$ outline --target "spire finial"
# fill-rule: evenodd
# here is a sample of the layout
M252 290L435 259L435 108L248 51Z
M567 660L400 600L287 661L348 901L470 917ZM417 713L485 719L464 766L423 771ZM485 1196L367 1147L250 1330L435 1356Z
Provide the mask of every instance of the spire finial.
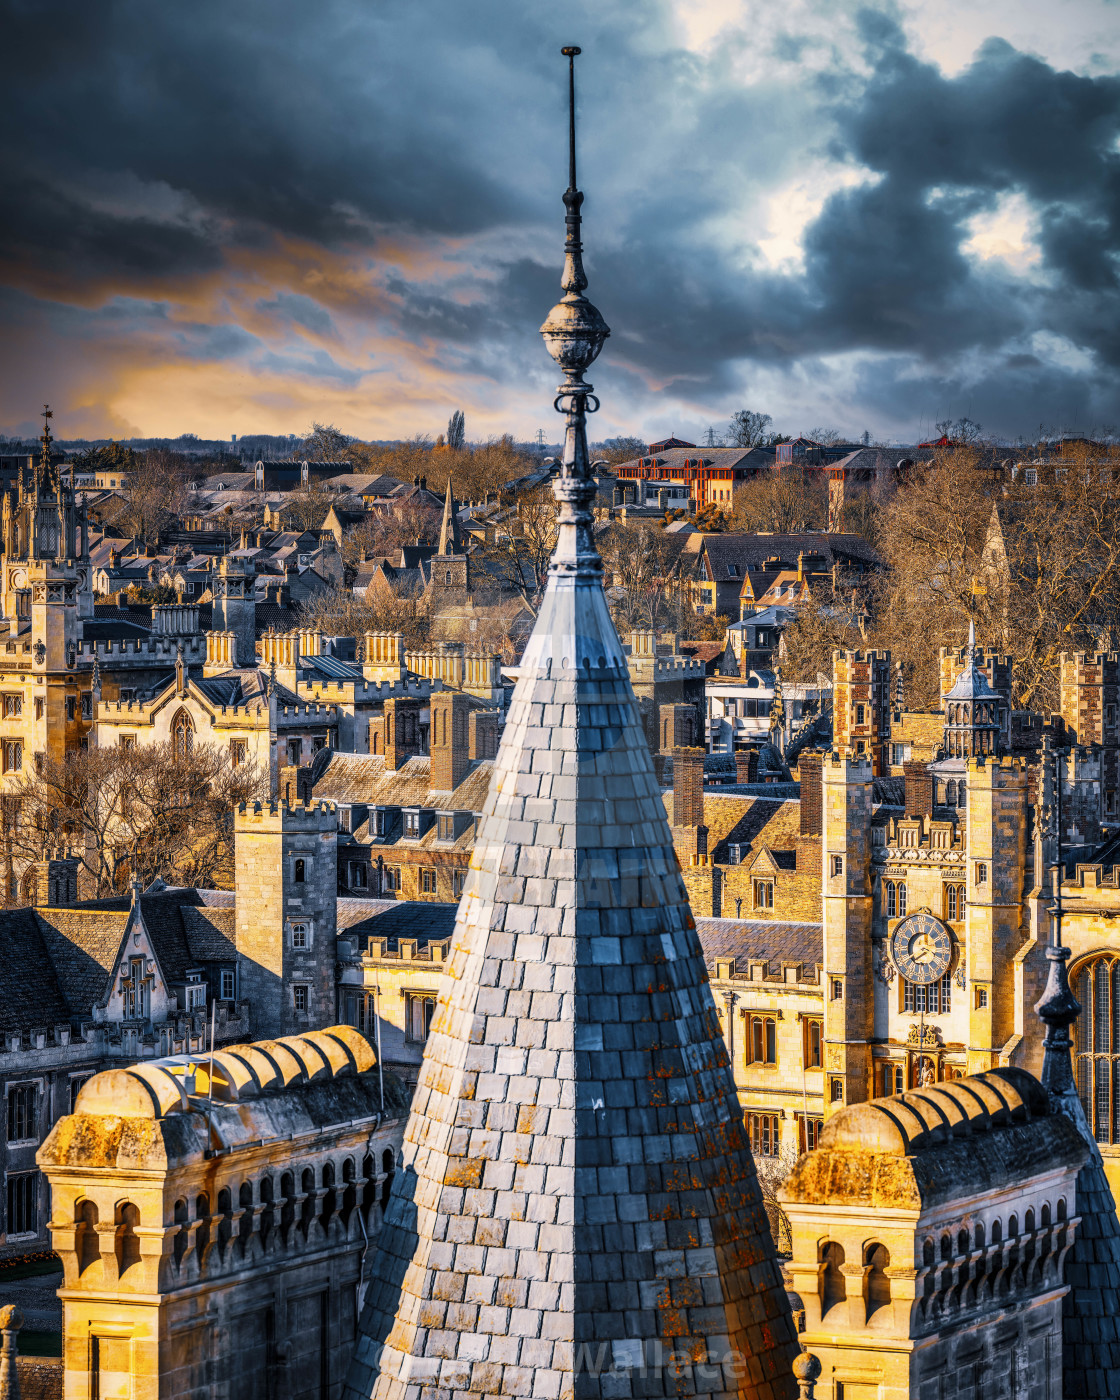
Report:
M54 414L47 403L45 404L41 415L44 421L44 430L39 439L42 445L42 449L40 457L39 480L41 480L45 490L49 482L51 463L51 447L53 440L50 430L49 423Z
M598 410L599 403L584 376L610 332L600 312L582 295L588 284L582 261L581 214L583 195L576 186L574 60L581 50L575 45L561 49L569 64L569 186L562 197L566 210L565 260L562 280L563 298L552 310L540 330L546 346L564 373L554 406L568 418L560 472L552 487L559 503L557 544L552 561L552 571L600 577L602 567L592 539L590 503L594 496L586 434L586 414Z
M438 556L453 555L461 553L461 540L451 476L449 474L445 497L444 508L437 551Z
M577 191L576 158L575 129L575 96L574 73L574 57L581 53L581 49L577 46L565 46L560 52L569 59L569 191Z
M1035 1010L1048 1029L1043 1042L1044 1058L1041 1080L1052 1101L1076 1095L1070 1054L1072 1047L1070 1030L1082 1008L1069 986L1067 965L1072 952L1062 944L1061 884L1064 873L1062 845L1062 753L1053 752L1056 846L1056 860L1052 870L1053 903L1050 908L1051 920L1051 935L1046 951L1049 967L1046 988Z
M975 654L976 644L975 618L974 614L970 614L970 622L968 648L970 660Z

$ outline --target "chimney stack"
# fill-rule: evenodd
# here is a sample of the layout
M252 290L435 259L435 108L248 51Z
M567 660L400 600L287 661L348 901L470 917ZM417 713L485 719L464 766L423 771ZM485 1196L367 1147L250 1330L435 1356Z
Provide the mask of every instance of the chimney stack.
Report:
M704 824L704 804L703 781L704 749L697 747L678 747L673 750L673 827L698 827Z
M462 782L470 769L470 741L469 734L470 698L461 691L440 691L432 694L430 701L431 721L429 739L430 765L430 786L433 791L450 792Z
M823 830L822 815L822 777L823 755L818 752L803 752L798 763L800 783L800 834L820 836Z
M905 793L904 797L906 817L921 817L931 815L933 810L933 779L928 764L919 761L908 760L903 763Z
M379 722L376 718L370 721L370 753L383 752L386 770L397 771L407 759L420 753L420 700L414 697L395 697L385 700L380 727L380 743L376 743L374 731Z
M734 753L737 784L748 784L757 782L759 758L758 750L754 748L739 750Z

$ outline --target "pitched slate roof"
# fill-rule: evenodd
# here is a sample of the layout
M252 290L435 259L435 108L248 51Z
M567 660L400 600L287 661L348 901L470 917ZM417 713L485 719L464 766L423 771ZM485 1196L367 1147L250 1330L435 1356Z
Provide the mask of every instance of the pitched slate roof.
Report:
M237 668L210 678L191 681L211 703L228 706L255 703L267 703L267 691L270 680L269 673L259 668ZM273 688L280 703L290 705L302 703L294 693L277 682Z
M12 1031L67 1023L71 1020L70 1004L47 946L40 923L31 909L20 908L0 911L0 1032Z
M742 466L761 469L774 466L775 454L773 448L713 447L698 447L690 444L674 445L680 440L667 438L664 444L655 444L645 456L655 456L657 464L654 470L657 479L668 478L684 469L685 462L699 461L722 468ZM636 457L613 467L617 474L628 468L639 468L642 457Z
M749 961L763 961L769 963L768 973L771 977L780 976L781 962L801 962L814 969L823 963L823 927L818 923L784 922L765 922L748 920L704 918L697 920L697 929L707 962L711 966L718 959L734 959L738 962L737 972L745 972Z
M490 785L494 764L489 760L477 760L463 781L452 792L433 792L430 788L430 757L418 756L407 759L398 770L386 769L384 756L353 754L331 750L329 761L314 784L314 798L339 803L359 803L370 806L426 807L450 811L482 811Z
M114 970L128 916L127 910L85 909L38 909L34 913L68 1007L66 1019L90 1017L93 1008L102 998Z
M411 1400L422 1395L461 1394L605 1397L632 1392L626 1368L641 1368L643 1395L694 1393L698 1379L688 1364L672 1375L659 1356L676 1348L707 1359L705 1389L724 1400L745 1394L737 1362L749 1370L753 1400L786 1400L795 1393L791 1366L798 1349L701 948L672 843L624 653L607 608L591 536L590 482L560 479L558 543L540 613L522 659L386 1212L344 1396L348 1400ZM606 1354L604 1371L580 1365L584 1348Z
M9 1015L8 1025L25 1027L42 1022L88 1018L103 996L115 968L130 909L130 898L121 896L64 908L45 908L0 911L0 950L9 944L18 962L0 958L0 1030ZM232 894L190 889L166 889L140 897L141 913L163 974L171 980L184 980L188 970L206 962L225 962L234 960ZM5 976L11 981L5 993Z
M339 899L338 926L340 933L345 929L348 936L364 943L370 938L385 939L395 948L400 938L415 939L422 948L432 940L450 939L453 935L457 905L422 901L388 901L353 899Z
M882 562L877 552L860 535L837 533L812 532L780 534L736 533L705 535L704 548L712 567L713 576L716 581L740 577L749 570L759 570L771 557L779 557L783 563L796 567L798 554L822 556L826 570L838 563L843 567L852 560L866 567L878 565ZM732 566L740 570L738 574L732 572Z
M200 908L183 905L180 911L188 954L192 964L234 961L236 957L235 932L235 910L231 908Z

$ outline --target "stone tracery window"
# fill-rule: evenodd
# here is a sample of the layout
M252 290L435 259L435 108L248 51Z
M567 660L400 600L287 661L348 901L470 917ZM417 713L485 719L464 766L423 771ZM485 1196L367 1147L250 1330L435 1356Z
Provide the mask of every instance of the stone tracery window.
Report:
M1120 1143L1120 954L1110 953L1085 960L1071 977L1074 993L1083 1008L1076 1027L1076 1065L1078 1093L1096 1140L1108 1144Z
M173 722L172 729L172 738L173 752L176 759L181 760L187 759L193 753L194 737L194 725L188 712L184 709L180 709Z

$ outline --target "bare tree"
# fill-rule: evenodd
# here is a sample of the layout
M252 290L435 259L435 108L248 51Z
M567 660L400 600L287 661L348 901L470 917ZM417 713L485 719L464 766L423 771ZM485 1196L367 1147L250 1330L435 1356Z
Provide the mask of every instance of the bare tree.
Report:
M123 497L124 504L114 523L136 536L141 536L154 542L160 534L186 507L190 478L190 465L185 457L166 448L156 448L133 456L124 479Z
M809 528L822 529L827 523L827 487L820 472L793 466L763 471L736 489L734 494L731 521L733 528L746 531L768 530L777 533L789 533Z
M306 489L293 492L286 498L280 509L280 518L283 529L302 531L320 529L337 499L337 494L312 481Z
M330 424L326 425L314 422L302 440L301 449L304 458L311 460L336 461L344 459L353 439Z
M531 491L519 493L513 503L513 509L495 526L493 540L486 547L483 553L493 572L508 590L518 594L535 615L545 586L548 568L556 540L557 504L550 486L546 484Z
M451 416L448 425L446 443L449 450L456 451L462 451L465 447L465 417L462 410L455 410Z
M305 625L332 635L359 637L370 631L402 632L407 646L425 645L430 637L430 602L427 592L396 590L379 576L359 599L347 588L334 589L318 595L303 605L300 618Z
M965 416L955 420L949 419L941 420L935 424L938 434L957 446L970 447L981 441L982 430L981 425L969 417Z
M410 497L394 508L370 513L365 519L344 534L342 548L343 560L348 569L355 570L364 557L393 556L402 546L423 543L435 544L439 537L440 515L436 508Z
M430 491L443 492L450 477L459 501L482 499L509 481L540 468L540 458L519 446L510 435L502 435L470 448L465 445L458 449L446 443L435 445L423 436L387 446L376 444L351 444L348 454L356 470L366 473L379 473L409 484L423 478Z
M639 523L616 521L611 524L600 545L612 594L612 609L618 622L632 626L638 624L654 627L665 620L675 607L679 615L681 590L679 542L666 535L663 529L645 522Z
M771 435L772 419L771 415L742 408L734 414L729 424L728 437L730 444L748 449L768 442Z
M1034 469L1013 482L978 448L949 447L920 468L879 507L877 545L888 566L876 575L838 585L835 595L819 589L784 635L794 679L811 679L818 669L828 671L833 647L872 646L888 649L903 668L908 704L934 710L940 705L939 646L963 644L973 615L980 640L1012 655L1012 705L1043 710L1057 708L1060 652L1094 649L1103 631L1120 627L1120 450L1086 445L1071 452L1061 465Z
M643 439L633 436L617 436L592 445L591 451L594 459L605 461L610 465L632 460L646 453L646 444Z
M35 769L24 774L8 793L20 816L6 828L13 862L22 865L67 846L85 867L87 885L100 897L120 890L128 873L138 875L145 884L158 876L173 884L210 884L222 866L232 839L232 813L240 803L267 796L267 776L249 761L233 767L227 754L214 746L198 745L188 754L175 753L169 744L140 747L115 746L75 752L60 763L44 755L37 757Z

